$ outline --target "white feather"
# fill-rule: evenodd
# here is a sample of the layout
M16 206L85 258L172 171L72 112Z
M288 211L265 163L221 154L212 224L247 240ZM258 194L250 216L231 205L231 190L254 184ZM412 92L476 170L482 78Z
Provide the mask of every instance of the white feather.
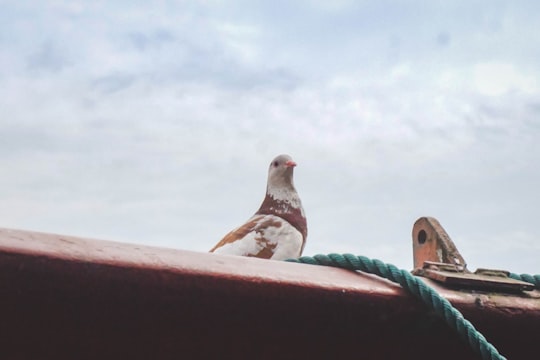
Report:
M248 233L243 237L231 243L228 243L218 248L214 252L219 254L240 255L246 256L258 254L265 246L276 244L271 260L284 260L290 258L296 258L300 255L303 241L301 233L287 221L275 215L255 215L247 222L256 221L255 229ZM266 223L279 223L280 227L271 225L259 226ZM267 241L267 243L259 241L262 237Z

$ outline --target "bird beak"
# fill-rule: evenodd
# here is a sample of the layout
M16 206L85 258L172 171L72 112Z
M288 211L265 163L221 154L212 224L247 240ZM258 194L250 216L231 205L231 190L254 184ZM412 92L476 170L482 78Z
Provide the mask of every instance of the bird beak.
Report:
M290 160L286 162L285 161L285 166L290 167L295 167L297 165L294 161Z

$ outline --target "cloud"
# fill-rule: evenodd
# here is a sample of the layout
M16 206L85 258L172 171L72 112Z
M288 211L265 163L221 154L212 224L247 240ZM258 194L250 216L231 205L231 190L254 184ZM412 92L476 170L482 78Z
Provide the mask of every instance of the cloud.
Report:
M532 76L529 74L521 74L512 64L500 63L482 63L475 65L473 72L473 81L478 93L489 96L499 96L512 91L520 91L526 93L538 93L538 76Z
M153 31L148 34L140 32L132 32L127 34L128 38L139 51L145 51L150 48L159 47L175 40L175 36L170 31L166 30L160 30L158 29Z
M29 68L32 70L43 70L48 71L57 72L61 70L68 64L68 60L66 58L63 54L61 50L55 48L55 46L50 42L48 42L43 44L39 50L35 53L29 56L27 63Z
M481 267L491 255L503 268L531 272L538 253L532 241L540 235L534 226L537 197L539 146L538 68L531 17L523 6L482 8L469 3L422 7L372 2L341 2L330 9L315 3L256 4L251 2L162 4L55 2L49 7L11 2L0 16L8 37L0 35L0 103L2 190L1 225L206 251L225 233L252 214L262 201L268 161L280 153L290 153L296 160L295 180L306 209L310 230L306 253L344 251L375 257L410 268L410 228L418 216L435 215L459 243L465 258ZM508 258L492 238L508 238Z

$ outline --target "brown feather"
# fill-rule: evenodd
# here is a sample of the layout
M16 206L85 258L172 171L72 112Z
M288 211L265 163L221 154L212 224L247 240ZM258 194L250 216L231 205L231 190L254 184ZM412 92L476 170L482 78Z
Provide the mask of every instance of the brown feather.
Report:
M232 243L244 237L250 232L254 232L258 235L254 238L259 244L264 243L263 249L258 254L244 254L248 256L264 258L270 258L273 254L273 252L277 244L271 243L263 237L263 230L268 227L272 226L278 228L282 226L280 222L269 219L261 222L259 217L255 217L243 225L225 235L223 239L209 251L213 252L217 249L227 244Z
M306 219L302 214L301 209L292 207L284 201L280 201L273 199L270 195L266 194L265 198L259 209L255 214L275 215L287 221L299 231L302 235L304 244L307 237L307 223Z
M301 241L300 256L303 251L307 236L307 222L302 207L301 203L293 183L293 170L296 165L289 155L278 155L271 163L269 167L267 187L266 195L259 209L255 214L248 222L224 236L209 252L214 252L220 248L243 239L251 233L255 233L246 241L255 241L257 246L250 248L253 249L262 248L257 254L251 253L244 253L248 250L240 250L241 246L230 254L266 258L272 258L277 249L280 251L275 239L265 239L263 233L270 227L281 227L283 223L275 220L269 219L261 221L262 218L267 215L272 215L282 219L293 227L301 234Z

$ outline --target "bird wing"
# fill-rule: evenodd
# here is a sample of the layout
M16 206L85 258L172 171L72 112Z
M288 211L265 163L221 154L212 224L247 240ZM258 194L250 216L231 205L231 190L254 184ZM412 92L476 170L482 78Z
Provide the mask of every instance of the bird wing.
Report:
M210 251L215 253L255 257L267 259L274 258L278 255L282 259L298 256L302 245L302 235L291 225L286 220L274 215L255 215L244 224L229 233L215 246Z

